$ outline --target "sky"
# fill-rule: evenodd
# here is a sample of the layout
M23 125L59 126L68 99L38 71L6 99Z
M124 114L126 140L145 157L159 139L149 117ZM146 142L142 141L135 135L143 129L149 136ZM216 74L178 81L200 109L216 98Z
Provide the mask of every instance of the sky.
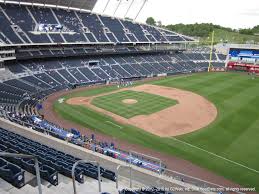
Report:
M221 25L225 27L229 27L237 29L242 28L250 28L254 26L259 25L259 0L212 0L214 1L208 0L147 0L147 1L144 7L136 20L140 22L145 22L147 17L153 16L156 21L161 21L163 25L182 23L186 24L201 23L211 23ZM118 10L114 13L119 2L119 0L98 0L98 1L93 11L98 13L102 13L109 15L123 18L132 0L122 0ZM126 17L135 18L142 5L144 0L134 0L131 8ZM108 1L111 1L108 5L106 10L103 12L104 8Z

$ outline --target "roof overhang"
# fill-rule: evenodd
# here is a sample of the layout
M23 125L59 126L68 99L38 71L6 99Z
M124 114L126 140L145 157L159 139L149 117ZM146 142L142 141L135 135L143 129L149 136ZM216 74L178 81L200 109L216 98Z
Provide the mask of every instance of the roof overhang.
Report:
M97 1L98 0L9 0L10 1L14 1L20 3L38 4L49 5L55 6L59 6L69 8L76 8L81 9L88 10L92 11ZM8 1L8 0L1 0L1 2L3 2Z

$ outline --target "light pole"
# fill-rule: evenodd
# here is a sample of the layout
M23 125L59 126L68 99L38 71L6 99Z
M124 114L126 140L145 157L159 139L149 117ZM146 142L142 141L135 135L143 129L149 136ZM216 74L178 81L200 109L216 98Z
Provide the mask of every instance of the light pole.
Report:
M134 21L135 21L144 7L147 1L148 0L144 0L142 5L139 11L134 19Z
M106 8L107 8L109 3L110 3L110 0L108 0L103 11L103 14L105 12Z
M119 2L113 14L114 17L118 9L121 4L122 0L118 0Z
M134 2L134 0L132 0L129 7L128 8L124 16L124 19L126 17Z

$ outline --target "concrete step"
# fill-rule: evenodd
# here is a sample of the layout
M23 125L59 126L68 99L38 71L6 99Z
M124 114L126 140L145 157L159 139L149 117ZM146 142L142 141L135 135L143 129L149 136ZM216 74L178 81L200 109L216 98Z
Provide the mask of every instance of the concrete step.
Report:
M10 193L6 191L1 188L0 189L0 193L3 194L8 194Z

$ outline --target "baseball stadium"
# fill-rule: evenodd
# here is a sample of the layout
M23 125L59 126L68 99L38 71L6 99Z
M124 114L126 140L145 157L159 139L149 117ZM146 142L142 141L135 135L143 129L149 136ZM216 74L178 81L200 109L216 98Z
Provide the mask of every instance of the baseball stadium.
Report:
M73 194L173 194L202 193L206 194L255 193L259 190L259 110L259 91L258 66L259 47L255 44L223 44L224 48L216 46L217 29L211 30L206 44L200 44L199 38L177 31L173 31L161 25L138 22L138 17L147 4L147 0L116 0L114 15L104 14L112 0L103 1L103 12L94 12L98 0L26 0L12 1L0 0L0 194L53 194L58 193ZM121 3L127 6L125 17L114 17L115 13L120 9ZM135 4L139 7L133 19L126 17Z

